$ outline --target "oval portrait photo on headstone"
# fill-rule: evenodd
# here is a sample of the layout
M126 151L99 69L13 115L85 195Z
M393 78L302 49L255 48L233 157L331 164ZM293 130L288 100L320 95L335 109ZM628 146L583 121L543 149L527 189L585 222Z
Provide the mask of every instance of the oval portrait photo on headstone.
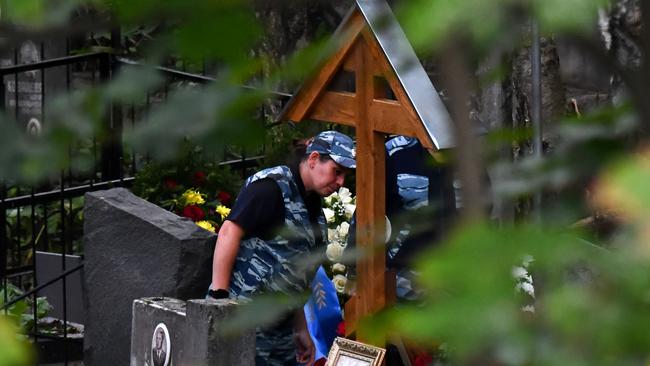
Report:
M170 352L171 348L169 331L164 323L159 323L155 328L152 336L151 345L151 366L168 366L170 358Z

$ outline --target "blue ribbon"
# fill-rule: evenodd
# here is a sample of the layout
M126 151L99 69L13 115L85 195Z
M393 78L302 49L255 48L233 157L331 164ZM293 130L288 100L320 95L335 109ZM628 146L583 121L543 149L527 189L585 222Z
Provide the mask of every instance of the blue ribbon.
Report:
M335 288L321 265L316 273L311 285L311 294L307 302L304 307L304 313L308 329L315 346L316 352L314 360L322 358L326 358L333 342L336 337L336 331L339 324L343 319L340 306Z

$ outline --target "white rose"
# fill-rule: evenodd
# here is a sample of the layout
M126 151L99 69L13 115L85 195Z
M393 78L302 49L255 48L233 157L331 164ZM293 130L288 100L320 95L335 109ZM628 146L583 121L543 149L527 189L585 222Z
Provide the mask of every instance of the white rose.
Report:
M343 204L348 204L352 202L352 197L351 193L348 188L344 187L341 187L339 190L339 195L341 202L345 203Z
M329 195L330 196L325 197L324 202L325 200L326 205L330 206L335 202L339 200L339 197L337 192L335 192Z
M519 281L532 283L533 281L532 277L528 272L525 267L517 266L516 266L512 268L512 276Z
M347 222L342 222L338 227L338 233L339 237L344 238L346 238L349 232L350 224Z
M332 272L336 274L344 274L346 270L346 266L344 264L338 263L336 263L332 265Z
M529 295L530 297L535 298L535 293L533 284L526 282L522 283L520 283L516 285L516 287L517 289L522 291Z
M337 231L334 229L332 229L328 228L327 230L328 232L327 237L330 242L336 241L339 239L339 235Z
M346 281L347 283L347 278L342 275L338 274L333 277L332 281L334 285L337 292L342 293L345 291Z
M333 198L333 194L324 198L324 201L327 206L331 206L332 204Z
M327 222L330 223L334 222L335 218L335 212L332 210L328 208L323 208L323 211Z
M326 251L326 255L329 260L333 262L336 262L340 260L343 254L344 249L345 248L338 243L336 241L335 243L331 243L327 245Z
M534 261L534 259L533 257L529 255L525 255L522 261L524 267L527 268L528 268L530 264Z
M345 215L348 220L351 220L353 215L356 208L356 205L350 204L345 204Z

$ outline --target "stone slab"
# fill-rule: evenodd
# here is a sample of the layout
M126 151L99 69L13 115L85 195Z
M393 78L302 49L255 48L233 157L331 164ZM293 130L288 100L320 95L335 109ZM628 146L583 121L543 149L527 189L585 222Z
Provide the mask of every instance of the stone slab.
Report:
M135 299L133 305L133 312L131 342L131 352L130 365L135 366L150 365L148 366L182 365L186 332L186 302L180 300L162 297ZM162 347L166 356L162 364L153 361L153 350L155 346L155 332L162 328L165 335Z
M187 305L187 324L185 354L185 360L184 365L211 366L225 366L229 365L250 366L255 365L255 330L248 330L237 334L225 335L221 330L220 325L231 318L238 305L236 301L227 299L217 300L209 299L207 300L188 300Z
M116 188L108 190L87 193L85 197L84 248L85 255L84 276L84 303L86 310L86 331L84 343L84 362L87 366L116 365L128 364L130 356L131 322L133 300L145 297L169 297L185 300L192 298L203 298L210 281L212 257L216 235L200 228L188 219L182 218L134 195L124 188Z

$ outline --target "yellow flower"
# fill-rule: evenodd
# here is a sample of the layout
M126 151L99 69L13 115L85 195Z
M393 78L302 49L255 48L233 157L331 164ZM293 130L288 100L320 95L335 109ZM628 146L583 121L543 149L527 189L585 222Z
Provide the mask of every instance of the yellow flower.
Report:
M184 199L185 205L197 205L204 204L205 202L203 195L198 190L194 191L194 190L189 189L183 193L182 197L183 201Z
M231 210L231 209L227 207L222 205L218 205L216 208L216 212L221 215L221 218L222 220L226 218L229 214Z
M196 225L206 230L213 232L215 232L215 228L210 222L203 220L205 221L200 221L196 222Z

